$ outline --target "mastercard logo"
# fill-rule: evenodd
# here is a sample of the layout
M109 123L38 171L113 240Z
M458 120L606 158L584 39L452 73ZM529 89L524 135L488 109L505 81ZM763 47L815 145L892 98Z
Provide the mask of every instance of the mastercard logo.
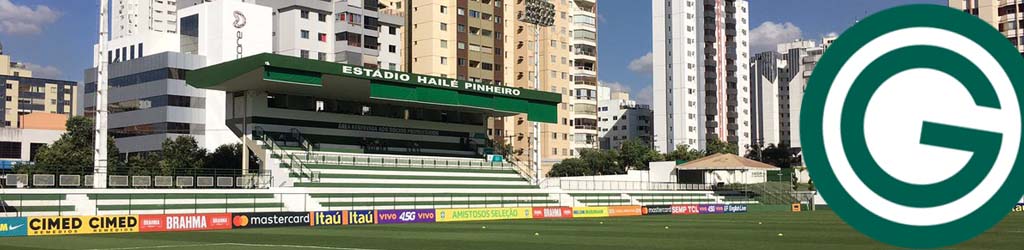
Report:
M238 216L234 216L233 219L233 225L236 227L244 227L248 226L248 222L249 222L248 216L242 215Z

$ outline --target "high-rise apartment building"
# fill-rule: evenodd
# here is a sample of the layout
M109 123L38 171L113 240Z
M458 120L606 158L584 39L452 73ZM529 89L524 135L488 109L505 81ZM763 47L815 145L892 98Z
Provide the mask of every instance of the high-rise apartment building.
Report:
M752 142L750 127L749 50L748 0L653 0L653 40L654 94L655 148L663 153L674 150L677 145L688 145L692 148L704 149L708 140L721 140L738 146L739 154L743 154Z
M535 76L540 78L539 90L563 94L563 103L558 106L558 124L541 124L539 137L541 142L542 174L546 173L554 163L576 155L576 122L571 101L575 94L574 74L586 71L591 78L589 84L596 86L596 56L590 64L576 64L573 54L575 27L572 21L573 10L580 1L572 2L568 0L551 1L555 6L554 26L539 28L539 36L535 35L535 26L518 20L516 16L525 9L525 3L521 1L473 0L456 1L444 0L411 1L406 11L409 21L407 47L412 72L475 82L534 89ZM524 115L510 117L496 118L489 120L490 137L498 143L511 144L517 153L511 158L525 165L530 163L532 127ZM588 126L579 126L596 132L596 105L591 105L589 114L592 118ZM588 44L596 49L596 27L590 33ZM587 3L592 17L596 6L594 1L581 1ZM589 65L578 71L576 65ZM539 63L540 72L535 69L535 63ZM540 57L534 56L535 51L539 52Z
M646 145L652 145L653 139L653 113L649 105L639 104L634 100L631 99L629 93L620 91L615 91L607 87L598 87L599 102L598 113L599 121L600 149L617 149L625 142L631 140L637 140Z
M178 30L177 17L178 1L170 0L112 0L111 11L111 28L110 33L112 38L122 38L149 31L172 34L177 34Z
M752 144L756 146L779 145L783 144L795 149L800 148L799 117L802 105L802 98L813 69L823 53L827 45L831 44L835 37L824 37L820 45L810 40L800 40L779 44L776 51L767 51L756 54L750 61L750 70L753 74L750 81L751 99Z
M573 0L570 13L572 21L571 25L572 29L572 54L570 59L574 67L572 76L573 82L569 102L572 110L571 117L572 132L569 136L573 137L573 149L594 148L599 148L599 129L594 125L598 123L597 111L598 93L597 28L597 0Z
M750 83L751 97L751 133L753 146L766 145L779 145L781 138L780 109L783 104L780 102L781 74L785 68L785 63L782 59L782 55L774 51L766 51L754 55L751 59L750 67L751 77Z
M1017 0L948 0L948 6L952 8L961 10L965 12L976 16L996 28L1024 55L1024 23L1024 2Z

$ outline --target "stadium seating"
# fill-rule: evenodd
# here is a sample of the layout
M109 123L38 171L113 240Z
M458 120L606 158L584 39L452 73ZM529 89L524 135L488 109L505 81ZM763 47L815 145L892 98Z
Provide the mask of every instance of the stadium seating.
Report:
M216 193L123 193L119 194L87 194L88 199L93 202L96 214L156 214L189 213L238 212L259 212L280 211L284 210L284 204L276 194L261 194L239 193L226 194Z
M75 211L75 206L70 202L66 201L67 197L65 194L0 194L0 217L11 216L49 215Z
M559 201L553 198L547 193L315 193L309 195L324 208L329 210L390 209L446 208L504 207L554 206L558 206Z

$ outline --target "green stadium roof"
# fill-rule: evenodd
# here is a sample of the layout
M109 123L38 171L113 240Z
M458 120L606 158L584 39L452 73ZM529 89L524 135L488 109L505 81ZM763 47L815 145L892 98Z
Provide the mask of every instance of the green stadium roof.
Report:
M562 100L560 94L555 93L464 81L403 72L368 68L344 64L264 53L190 71L186 77L187 83L193 87L233 92L251 90L260 90L274 92L306 94L319 97L329 97L350 100L375 100L400 102L424 105L436 105L477 110L499 116L527 114L529 121L557 123L557 106Z

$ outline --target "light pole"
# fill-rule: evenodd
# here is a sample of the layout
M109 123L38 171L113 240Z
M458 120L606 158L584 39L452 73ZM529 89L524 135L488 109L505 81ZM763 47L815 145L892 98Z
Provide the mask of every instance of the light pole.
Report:
M108 77L107 72L108 68L107 51L107 22L108 0L100 0L99 20L99 39L97 49L97 69L96 71L97 77L95 115L95 123L94 140L95 138L93 184L95 188L107 188L107 140L108 136L107 129L107 114Z
M533 85L535 90L541 90L540 79L540 38L540 27L548 27L553 25L555 15L554 10L554 4L548 2L543 0L525 0L525 10L519 13L518 20L527 23L534 24L534 63L535 73ZM540 185L541 173L541 166L540 127L539 122L532 122L531 149L532 166L535 176L534 181L536 185Z

